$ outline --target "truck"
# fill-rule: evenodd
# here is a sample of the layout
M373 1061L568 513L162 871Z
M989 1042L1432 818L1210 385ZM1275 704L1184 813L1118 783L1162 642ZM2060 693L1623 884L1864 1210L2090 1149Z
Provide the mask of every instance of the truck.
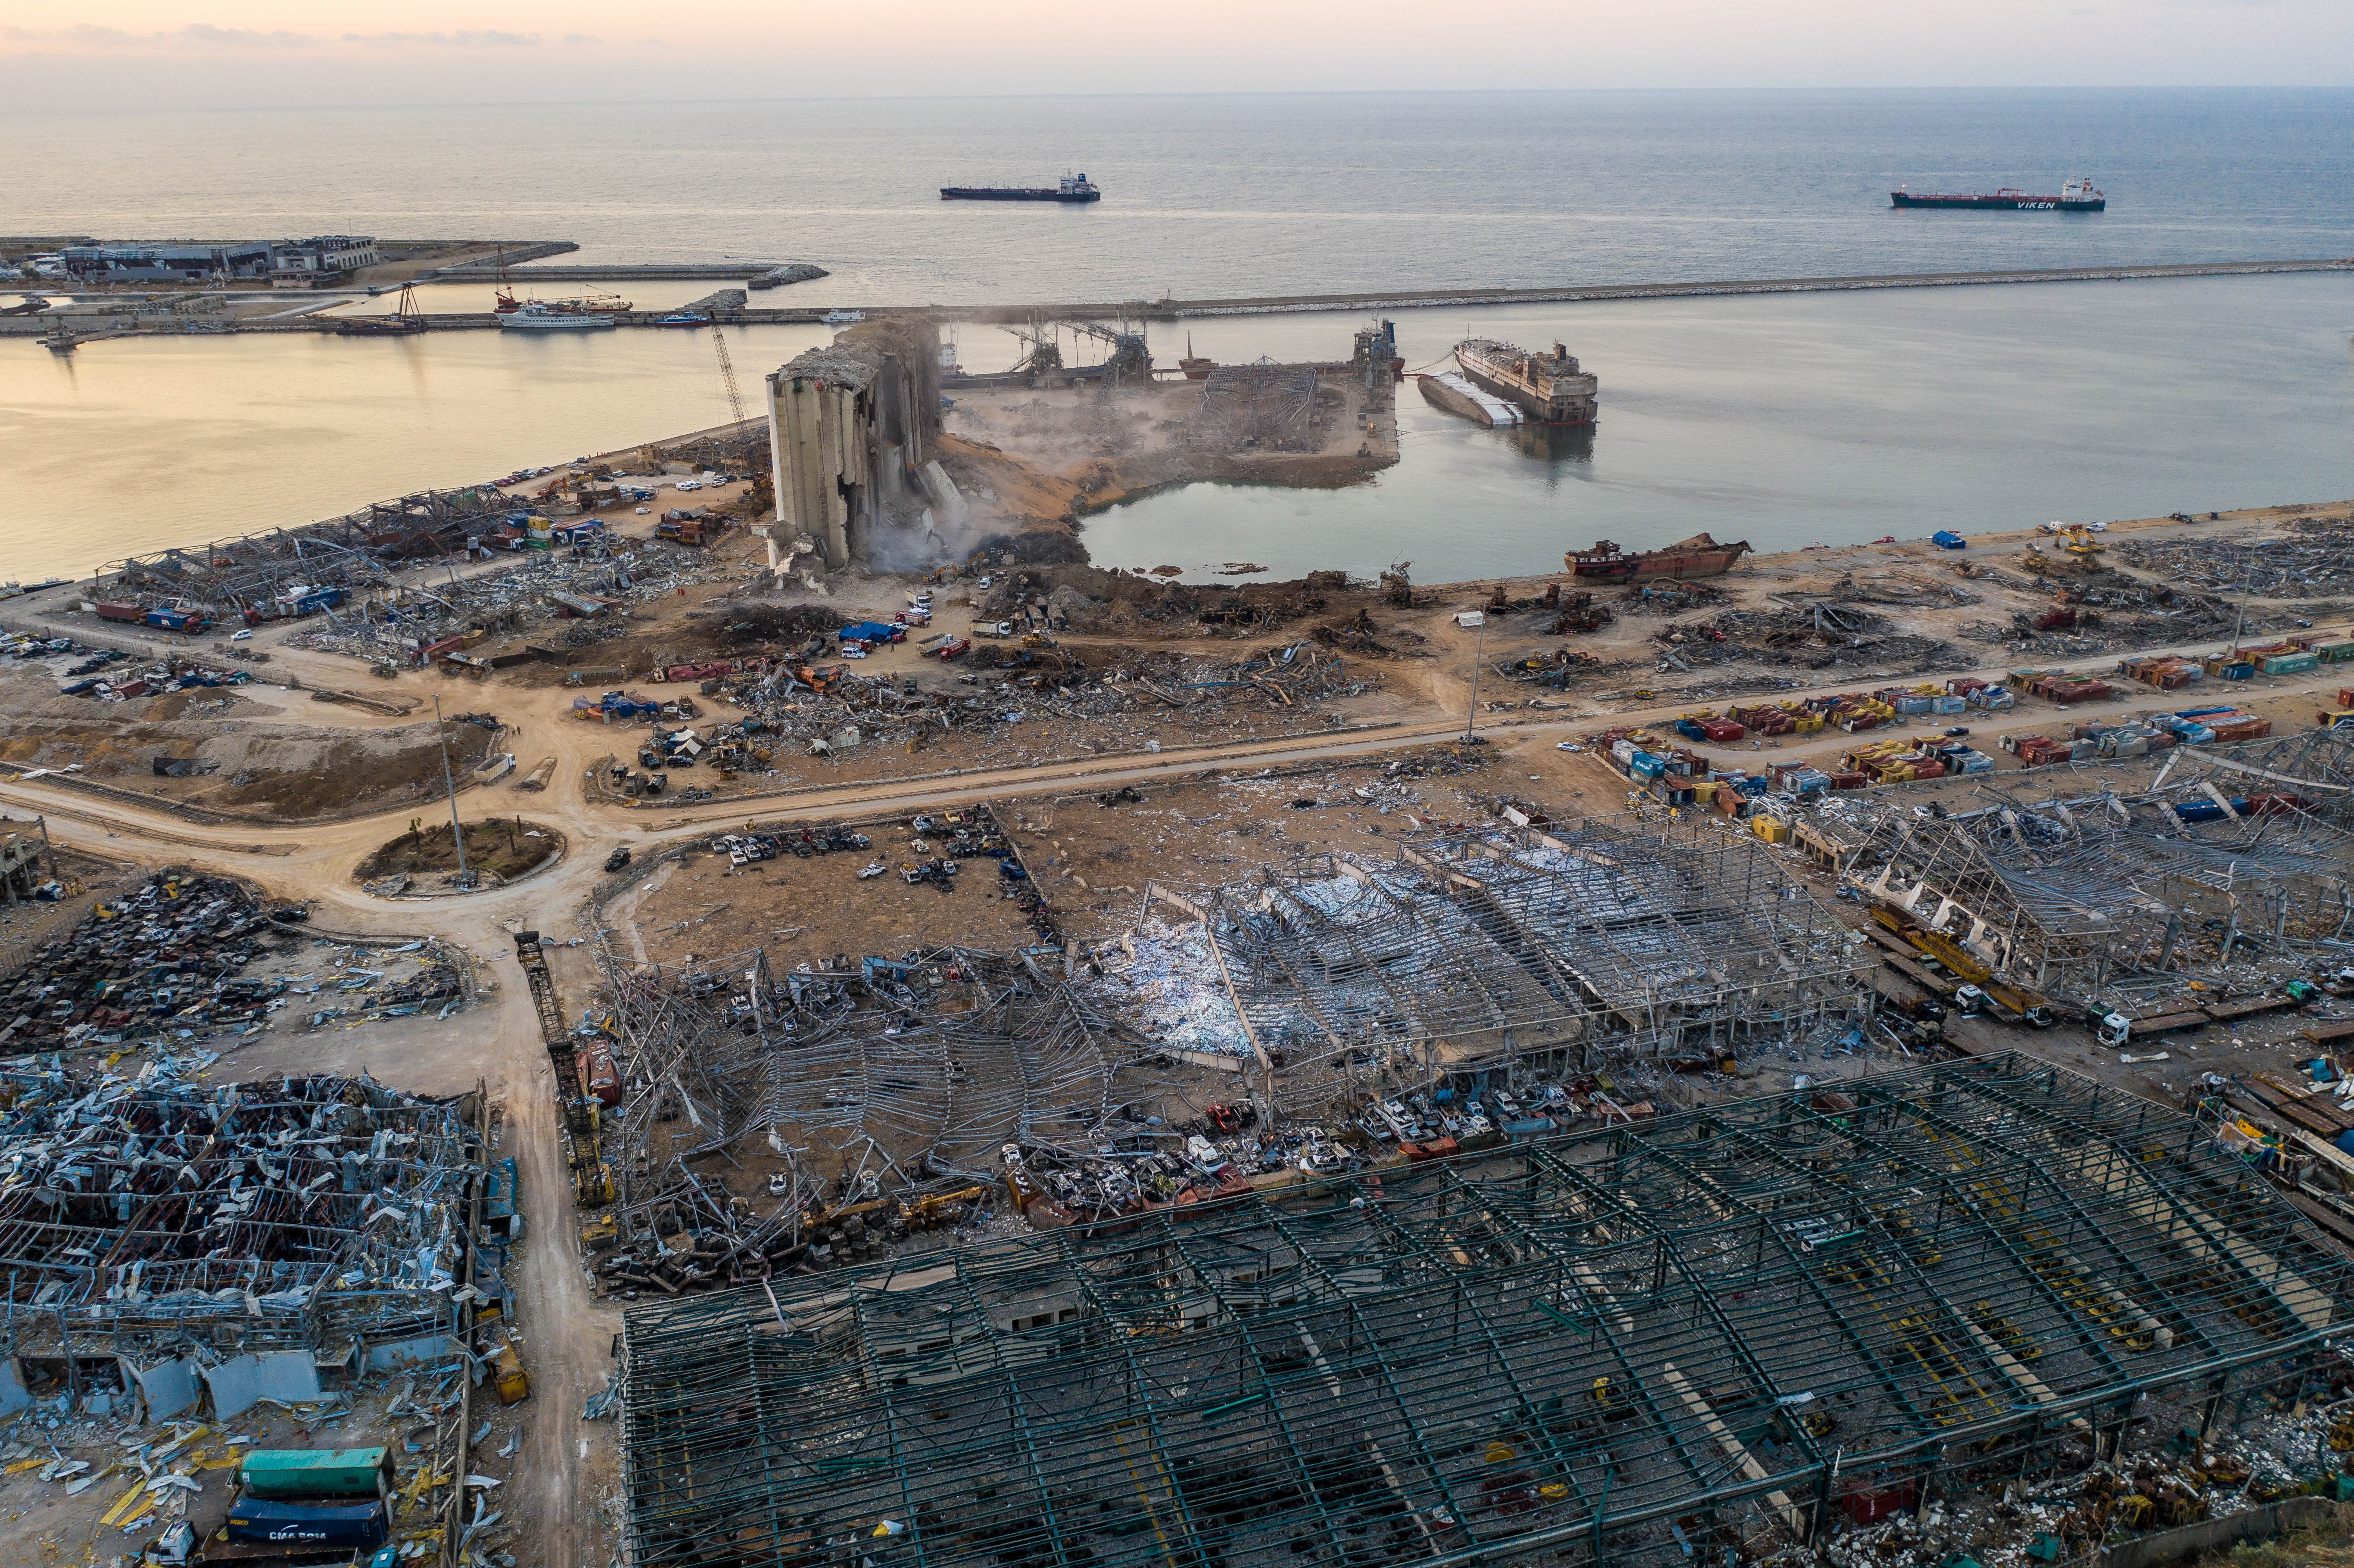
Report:
M944 662L951 662L970 652L972 645L970 638L951 637L944 641L937 651L938 657Z
M975 622L970 625L970 630L972 636L994 639L1009 638L1013 633L1014 628L1010 620L1000 620L992 622Z
M101 601L95 604L95 611L100 618L120 623L141 623L144 618L144 609L135 602Z
M180 632L199 633L212 625L210 618L201 612L171 607L160 607L147 611L142 619L148 625Z

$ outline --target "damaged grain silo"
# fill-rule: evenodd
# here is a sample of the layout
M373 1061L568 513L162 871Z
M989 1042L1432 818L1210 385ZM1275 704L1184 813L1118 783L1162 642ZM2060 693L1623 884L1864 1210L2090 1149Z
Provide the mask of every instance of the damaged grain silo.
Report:
M806 351L767 377L767 400L778 519L772 537L784 540L804 534L822 550L828 568L842 569L856 560L894 558L900 531L911 534L907 555L921 554L930 519L960 520L964 503L931 454L941 428L937 329L922 317L895 317L851 327L827 346Z

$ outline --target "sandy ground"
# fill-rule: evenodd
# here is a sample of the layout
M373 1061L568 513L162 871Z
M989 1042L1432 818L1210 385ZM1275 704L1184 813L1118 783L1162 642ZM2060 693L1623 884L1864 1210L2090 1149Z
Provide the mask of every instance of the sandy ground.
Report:
M703 840L757 814L762 824L889 817L984 798L997 802L1076 934L1113 934L1130 921L1144 877L1216 881L1307 848L1377 847L1411 816L1471 817L1476 795L1517 794L1563 815L1617 809L1625 785L1586 755L1557 751L1601 721L1654 721L1697 705L1655 669L1639 627L1619 626L1593 647L1628 667L1532 707L1481 715L1493 758L1476 774L1410 780L1414 801L1378 790L1386 765L1460 730L1469 694L1471 641L1447 617L1486 599L1484 585L1439 589L1414 610L1369 609L1379 635L1398 628L1425 635L1424 654L1384 662L1389 727L1274 736L1190 736L1154 754L1132 746L1056 763L1010 753L947 776L922 756L896 758L902 778L811 778L791 795L631 810L591 793L587 771L613 748L611 734L568 719L571 691L495 683L469 689L518 730L525 769L543 755L557 763L547 791L525 799L508 782L481 789L468 814L522 811L565 832L572 850L557 867L520 885L469 897L390 903L353 885L351 869L415 814L406 806L302 825L188 822L143 803L37 782L0 781L0 809L14 818L41 811L60 845L114 862L186 863L249 877L273 895L310 900L322 930L441 937L472 954L481 996L465 1013L310 1033L281 1025L215 1072L366 1068L400 1086L451 1092L483 1078L504 1118L501 1150L519 1159L528 1235L514 1266L518 1315L536 1392L514 1415L524 1436L503 1498L519 1512L519 1559L531 1565L602 1563L611 1552L612 1432L578 1418L608 1367L616 1311L593 1299L567 1236L573 1221L536 1022L514 958L510 925L528 923L558 938L581 934L606 851L626 842L642 852ZM779 958L954 936L986 942L1006 909L978 890L878 889L852 881L853 856L837 855L726 877L705 856L613 907L610 917L663 951L716 951L775 940ZM2198 1037L2156 1072L2123 1069L2071 1030L2024 1038L2026 1046L2171 1099L2192 1060L2282 1060L2280 1044L2256 1027ZM1876 570L1933 576L1950 562L1914 545L1757 561L1724 582L1737 590ZM2312 677L2262 678L2232 693L2278 714L2284 729L2348 680L2327 669ZM0 1562L79 1559L80 1546L48 1547L81 1516L70 1509L19 1519ZM2130 690L2115 703L2062 712L2032 700L1978 735L2048 730L2062 720L2157 705L2156 694ZM408 721L305 704L300 720L340 738L400 729ZM585 948L559 948L550 959L567 1012L585 1006L595 980ZM282 667L322 683L352 684L351 661L288 650ZM1772 671L1817 692L1878 683L1866 671ZM451 689L437 675L408 673L368 690L419 699ZM1485 652L1556 644L1507 620ZM838 596L844 609L893 600L900 585L877 580ZM18 1476L0 1489L0 1508L27 1508L36 1491ZM1926 627L1991 613L1983 605L1923 612ZM1131 782L1145 800L1105 809L1092 796ZM1528 693L1481 683L1482 701L1524 702ZM2195 525L2218 532L2275 519L2277 513ZM1987 647L1974 667L2000 671L2014 656ZM1649 694L1605 701L1599 693L1624 688ZM219 715L223 726L281 719ZM1714 669L1675 683L1723 682ZM2105 671L2115 653L2075 661Z

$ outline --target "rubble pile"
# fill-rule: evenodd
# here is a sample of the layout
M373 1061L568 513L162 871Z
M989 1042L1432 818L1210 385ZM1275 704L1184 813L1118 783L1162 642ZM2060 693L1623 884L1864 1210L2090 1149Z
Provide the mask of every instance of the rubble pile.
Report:
M2354 522L2342 515L2303 518L2293 524L2286 537L2256 540L2207 537L2170 537L2144 532L2127 536L2113 546L2125 563L2164 582L2213 595L2243 595L2287 599L2325 597L2354 591Z
M326 972L289 977L281 982L285 996L325 999L304 1013L306 1028L354 1027L363 1023L427 1013L444 1019L461 1009L467 1000L462 973L456 961L434 941L414 940L380 949L323 938L314 940L327 954Z
M1763 609L1726 609L1705 619L1667 625L1653 635L1661 649L1662 667L1690 669L1696 664L1740 662L1820 669L1835 665L1909 663L1924 669L1956 653L1952 646L1939 640L1901 632L1885 616L1850 605L1813 601Z
M52 1065L0 1070L8 1107L0 1116L0 1160L16 1173L0 1196L7 1298L16 1308L70 1314L76 1334L112 1333L117 1350L132 1351L131 1335L152 1335L173 1353L213 1340L226 1352L276 1344L342 1347L355 1331L376 1339L445 1330L458 1311L450 1297L461 1269L463 1207L475 1171L472 1137L454 1105L394 1091L368 1079L318 1075L201 1086L167 1073L75 1075Z
M366 658L415 663L422 650L459 649L491 638L548 634L566 647L583 647L628 633L619 612L649 600L674 596L681 588L732 577L692 546L656 540L618 548L599 534L570 549L528 552L513 569L432 584L386 588L366 598L355 598L290 639L290 645Z
M1494 662L1490 668L1498 675L1519 683L1565 691L1577 677L1616 667L1609 662L1565 644L1548 652L1534 653L1517 660Z

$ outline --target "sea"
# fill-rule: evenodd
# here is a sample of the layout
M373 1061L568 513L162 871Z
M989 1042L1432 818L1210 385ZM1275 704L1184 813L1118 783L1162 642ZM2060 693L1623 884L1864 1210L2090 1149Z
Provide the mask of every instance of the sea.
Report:
M811 304L963 305L2354 256L2354 90L2236 89L1029 97L0 116L10 168L9 232L231 238L326 233L573 239L580 260L811 260L831 275L768 298ZM1371 484L1332 492L1198 484L1146 497L1089 520L1083 537L1105 565L1372 569L1410 558L1418 580L1543 570L1597 537L1641 549L1702 531L1770 548L2354 496L2354 272L1393 312L1409 366L1437 366L1464 335L1568 345L1602 381L1601 421L1574 438L1477 429L1400 389L1402 461ZM637 331L573 337L463 332L376 342L303 334L114 340L59 355L0 337L0 578L85 574L125 554L301 523L381 499L722 423L729 412L707 333ZM1152 325L1155 355L1341 358L1358 318L1298 313ZM2105 214L1895 211L1889 190L2050 189L2082 173L2108 195ZM1083 170L1107 193L1087 207L940 203L940 184L1044 184ZM827 334L826 328L729 328L730 355L744 386ZM1019 346L997 327L956 329L968 369L1010 365ZM717 283L609 284L644 306L684 303ZM481 285L432 285L428 309L481 308Z

